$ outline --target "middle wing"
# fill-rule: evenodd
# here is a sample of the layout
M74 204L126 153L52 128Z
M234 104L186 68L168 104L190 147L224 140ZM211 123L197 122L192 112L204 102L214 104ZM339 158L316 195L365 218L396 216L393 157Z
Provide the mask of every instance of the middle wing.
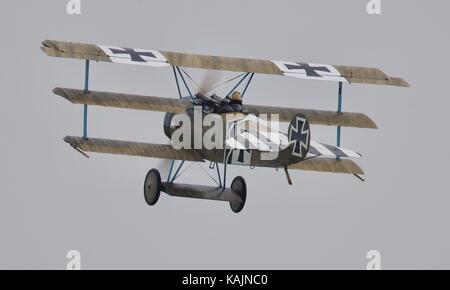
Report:
M183 99L178 99L159 97L117 93L96 91L90 91L86 93L82 90L65 88L56 88L52 91L57 95L61 96L73 103L122 108L177 113L183 113L192 106L190 101ZM251 114L259 115L264 114L279 114L279 122L290 122L295 115L302 114L308 119L311 124L348 127L367 128L377 128L376 124L365 114L359 113L346 112L339 114L333 111L278 107L254 105L244 105L244 108Z
M244 107L249 113L257 115L266 114L278 114L280 122L290 122L296 115L301 114L307 118L310 124L316 124L334 126L365 128L377 129L377 126L374 121L370 119L367 115L360 113L348 112L338 113L334 111L304 109L292 108L256 105L244 105Z

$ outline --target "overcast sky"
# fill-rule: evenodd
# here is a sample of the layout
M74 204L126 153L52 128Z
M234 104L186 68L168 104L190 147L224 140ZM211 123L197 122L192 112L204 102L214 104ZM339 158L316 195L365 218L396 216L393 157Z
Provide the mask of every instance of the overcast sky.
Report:
M173 1L82 1L81 15L67 15L65 1L9 1L2 2L0 30L3 39L0 78L3 90L0 111L1 148L0 171L0 268L66 268L66 252L76 248L82 255L82 268L207 269L238 268L243 269L366 268L366 252L373 249L380 251L383 268L450 268L448 165L448 98L450 3L446 1L382 1L382 14L371 16L366 13L366 0L269 1L209 1L205 0ZM162 194L157 206L147 207L141 191L147 170L161 165L156 159L95 154L86 159L61 140L66 135L82 135L82 106L74 105L50 92L55 86L83 88L83 61L47 57L39 48L44 39L49 39L230 56L378 67L390 75L402 77L412 84L411 88L358 85L344 85L344 110L367 113L378 124L379 130L343 129L341 145L364 155L357 161L367 173L364 184L353 176L291 171L293 186L288 186L283 171L230 167L229 178L240 175L246 179L248 191L246 206L240 214L233 214L227 203L177 198ZM246 103L336 110L337 84L257 75L245 98ZM177 92L171 70L101 63L91 65L91 89L177 98ZM161 143L167 142L162 130L163 113L89 107L89 136ZM199 184L209 184L208 176L193 164L180 181ZM334 144L336 128L314 126L311 133L315 140ZM189 69L195 79L201 79L205 71ZM224 78L235 74L223 73Z

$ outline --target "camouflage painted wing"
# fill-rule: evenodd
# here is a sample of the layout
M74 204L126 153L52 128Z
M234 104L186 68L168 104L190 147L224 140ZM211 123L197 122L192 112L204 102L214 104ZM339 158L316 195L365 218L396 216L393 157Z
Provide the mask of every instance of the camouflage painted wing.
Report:
M308 159L295 164L292 164L288 166L289 169L311 171L337 173L364 175L364 171L354 162L352 160L348 159L337 160L336 158L322 157L317 157Z
M365 114L361 113L348 112L338 113L335 111L318 110L281 107L257 105L244 105L244 107L249 113L257 115L266 114L278 114L280 122L290 122L296 115L300 114L306 117L310 124L315 124L333 126L365 128L377 129L377 126L373 120Z
M79 89L59 88L52 89L54 93L76 104L83 104L112 107L154 111L176 113L184 113L188 108L192 107L192 103L188 100L159 97L96 91L85 92ZM367 128L377 128L376 124L366 115L361 113L343 113L339 114L333 111L318 110L294 108L288 108L253 105L245 105L244 108L251 114L259 115L264 114L279 114L279 121L284 122L290 122L295 115L299 114L303 114L311 124L348 127Z
M112 46L45 40L42 44L41 49L49 56L69 58L84 59L107 62L158 67L164 67L173 66L220 70L266 74L287 76L304 79L333 81L337 82L388 85L405 87L410 86L405 80L398 78L388 76L382 71L376 68L371 68L337 65L317 64L302 62L297 62L253 59L203 55L163 51Z
M104 153L113 154L128 155L146 157L175 160L182 160L204 162L204 160L197 151L185 149L178 150L174 149L171 145L155 144L137 142L113 140L105 139L89 138L86 140L81 137L65 136L64 141L68 143L73 147L80 150L88 152Z
M188 108L193 107L190 101L182 99L178 99L159 97L117 93L94 91L84 92L84 90L63 88L53 88L53 93L62 97L75 104L84 104L120 108L144 110L175 113L185 113Z

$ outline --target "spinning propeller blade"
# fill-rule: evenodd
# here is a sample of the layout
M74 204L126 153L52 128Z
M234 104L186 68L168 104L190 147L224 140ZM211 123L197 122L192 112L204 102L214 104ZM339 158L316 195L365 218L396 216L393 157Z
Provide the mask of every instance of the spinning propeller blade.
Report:
M212 90L216 88L215 87L220 81L223 75L222 71L212 70L210 71L206 71L202 79L199 84L199 92L206 94Z

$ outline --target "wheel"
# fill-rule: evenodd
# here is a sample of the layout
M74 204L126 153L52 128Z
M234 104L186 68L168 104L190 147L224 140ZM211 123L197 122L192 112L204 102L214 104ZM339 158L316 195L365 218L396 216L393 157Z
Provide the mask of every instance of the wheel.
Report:
M155 204L158 200L160 195L161 189L161 179L159 171L156 169L151 169L147 174L144 183L144 197L147 204L151 206Z
M233 212L238 213L242 210L245 204L246 200L246 193L247 189L246 188L246 184L244 178L240 176L238 176L233 179L231 186L231 189L241 197L242 201L243 202L230 202L230 206Z

